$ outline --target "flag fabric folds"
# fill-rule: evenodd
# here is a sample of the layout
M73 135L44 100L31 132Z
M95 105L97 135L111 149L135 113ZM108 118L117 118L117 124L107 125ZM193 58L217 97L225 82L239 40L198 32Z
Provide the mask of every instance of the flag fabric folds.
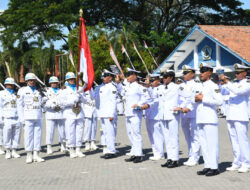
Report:
M79 38L79 48L78 67L78 72L77 74L78 78L77 85L79 85L79 76L81 72L83 73L83 77L84 85L83 87L84 91L90 90L92 85L94 81L95 75L92 60L87 34L86 32L85 21L81 16L80 19Z
M115 63L122 74L123 76L124 74L117 59L112 47L111 45L110 47L110 55Z

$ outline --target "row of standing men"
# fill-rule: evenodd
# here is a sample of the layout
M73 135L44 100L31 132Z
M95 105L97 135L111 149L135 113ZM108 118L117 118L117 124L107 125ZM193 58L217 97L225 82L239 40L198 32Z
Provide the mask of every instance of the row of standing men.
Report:
M204 161L204 169L196 173L200 175L213 176L219 174L218 163L218 120L216 108L224 103L223 94L229 96L227 114L228 129L233 148L234 158L232 166L226 169L230 171L248 172L250 168L250 160L249 143L247 134L249 118L249 102L250 86L246 78L248 67L235 63L236 82L231 83L225 75L221 75L220 79L225 84L219 86L210 80L214 69L206 63L200 63L200 76L202 83L194 82L195 70L187 65L183 66L184 83L178 85L174 83L175 75L174 71L169 70L161 75L151 75L150 80L147 84L142 85L138 83L138 76L140 72L129 68L126 79L109 71L105 70L103 78L103 83L85 94L82 89L77 90L75 77L74 73L66 73L66 80L68 84L64 90L57 89L58 80L55 76L50 78L51 87L44 92L39 92L35 85L37 77L29 72L25 78L28 87L20 88L16 96L13 90L14 81L10 78L5 80L6 89L0 93L0 106L3 111L4 135L4 145L6 149L6 158L19 157L15 150L19 144L21 128L24 124L25 149L27 153L26 164L35 161L40 162L45 161L38 155L41 147L42 112L46 111L46 125L47 129L46 140L48 153L52 153L51 146L53 139L55 125L57 126L61 145L61 151L65 151L68 146L71 158L86 156L81 152L84 114L85 118L86 149L97 147L94 143L96 130L96 116L100 119L102 130L102 144L105 145L102 158L107 159L116 157L115 139L117 130L117 107L118 97L122 97L125 101L125 110L127 134L131 144L131 151L126 154L131 156L124 161L137 163L143 161L141 126L142 117L144 112L148 134L152 146L153 156L149 159L154 160L164 159L164 145L167 153L167 162L162 167L174 168L179 166L179 149L178 128L180 121L188 146L188 161L183 164L191 167L197 165L200 157L200 148L202 152ZM94 115L94 109L96 109L96 115ZM112 81L115 76L115 83Z

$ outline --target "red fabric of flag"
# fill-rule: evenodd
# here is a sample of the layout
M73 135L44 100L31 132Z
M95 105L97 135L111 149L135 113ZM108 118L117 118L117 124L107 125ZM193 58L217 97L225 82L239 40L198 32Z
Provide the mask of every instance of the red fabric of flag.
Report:
M83 89L84 87L84 91L90 90L92 85L94 81L95 76L94 69L92 61L91 53L90 51L88 39L86 31L86 29L83 18L80 18L79 44L79 55L78 74L83 73L83 78L84 84Z

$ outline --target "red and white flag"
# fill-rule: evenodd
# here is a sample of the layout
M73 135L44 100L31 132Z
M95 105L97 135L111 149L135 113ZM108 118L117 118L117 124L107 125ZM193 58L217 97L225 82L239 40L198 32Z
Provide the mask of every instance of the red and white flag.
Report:
M112 46L110 46L110 55L114 61L118 68L122 74L123 75L124 75L119 63L113 50Z
M81 16L80 18L79 39L79 46L78 71L77 75L79 76L81 72L83 73L83 77L84 85L83 87L84 91L90 90L92 85L94 81L95 75L93 66L92 59L87 36L86 29L84 22L85 22L83 18Z
M144 46L147 50L148 48L148 47L145 41L144 42Z

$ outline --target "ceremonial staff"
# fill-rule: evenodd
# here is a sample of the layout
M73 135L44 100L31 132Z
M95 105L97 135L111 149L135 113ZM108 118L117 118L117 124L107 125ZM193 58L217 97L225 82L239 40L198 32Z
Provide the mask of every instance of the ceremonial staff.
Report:
M138 55L142 62L149 76L149 74L150 74L146 65L143 59L137 49L135 43L133 43L133 46Z
M150 50L147 45L145 41L144 42L144 46L148 51L154 62L157 67L158 67L158 65Z

